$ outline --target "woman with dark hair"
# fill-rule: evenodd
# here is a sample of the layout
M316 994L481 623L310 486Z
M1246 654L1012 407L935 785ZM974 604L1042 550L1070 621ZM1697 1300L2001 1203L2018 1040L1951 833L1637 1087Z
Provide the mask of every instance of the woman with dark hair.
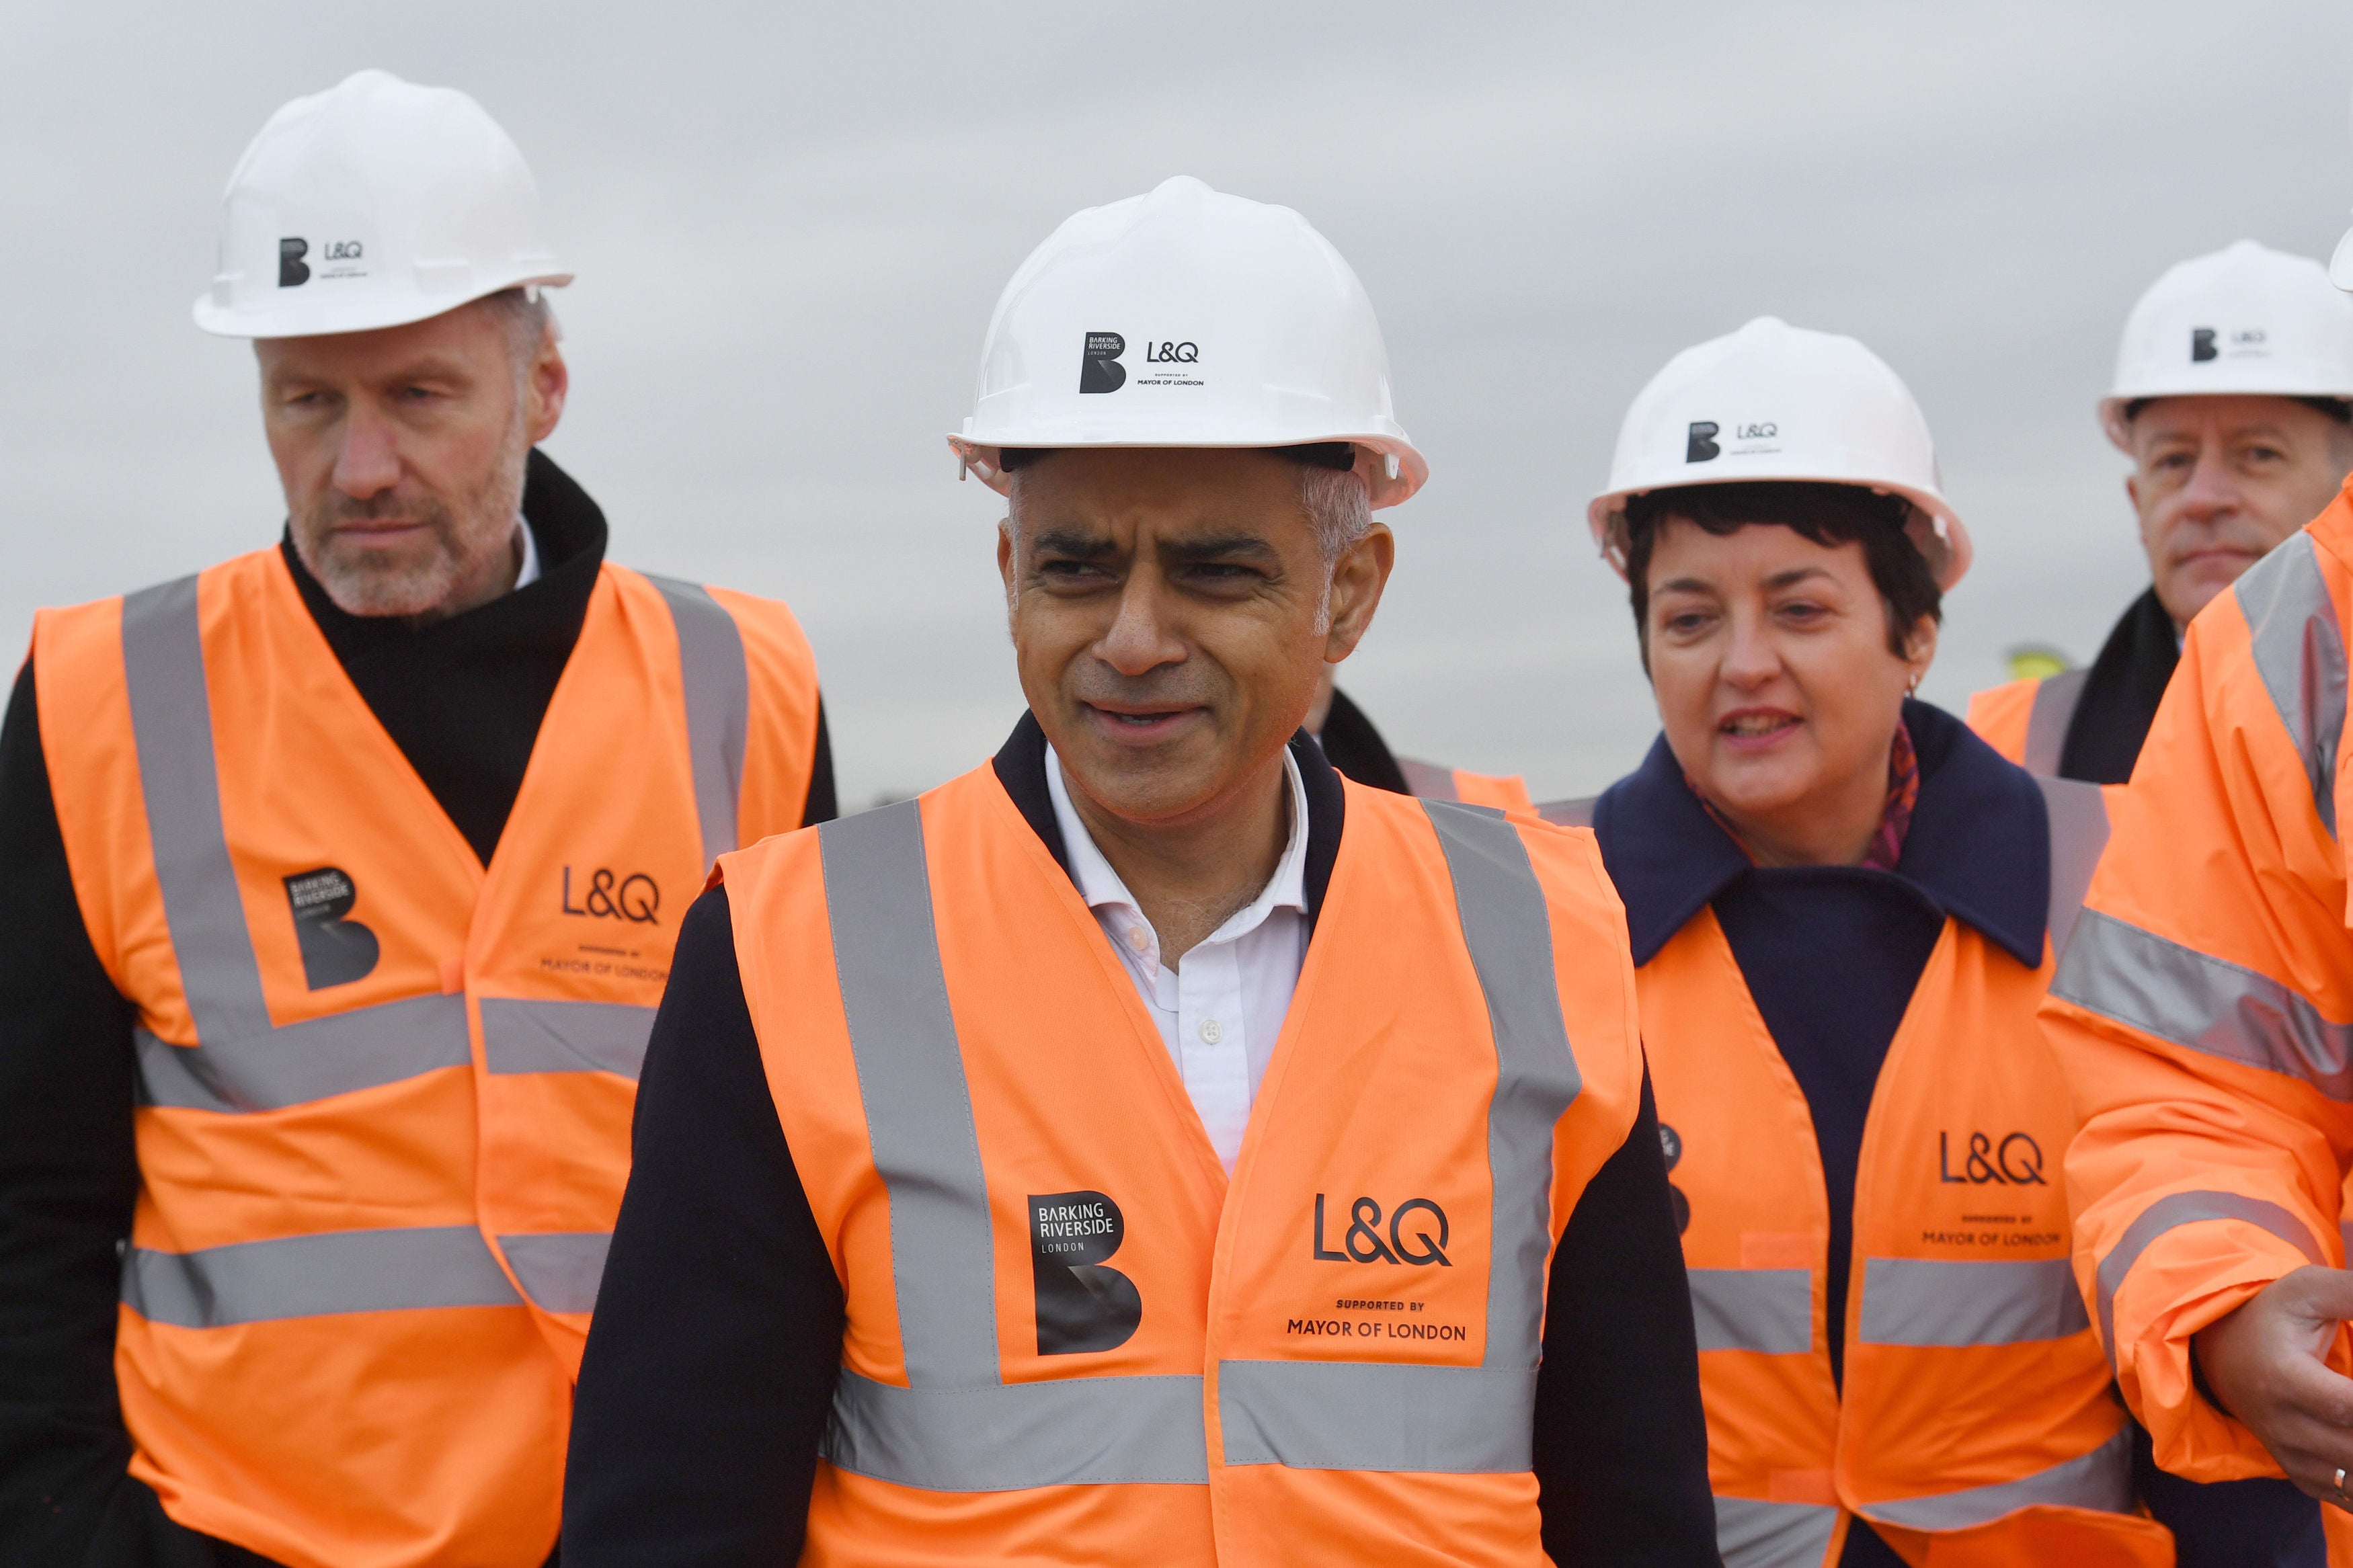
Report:
M2168 1531L2135 1510L2126 1423L2074 1279L2060 1159L2074 1126L2063 1082L2040 1033L2036 1010L2105 827L2096 786L2053 784L2053 798L1948 715L1912 698L1935 653L1943 596L1969 564L1968 538L1940 492L1926 423L1901 381L1857 342L1762 320L1676 357L1635 400L1591 521L1607 557L1624 574L1664 731L1641 766L1599 798L1590 818L1628 910L1644 1029L1697 1321L1720 1548L1731 1568L1947 1563L2171 1563Z

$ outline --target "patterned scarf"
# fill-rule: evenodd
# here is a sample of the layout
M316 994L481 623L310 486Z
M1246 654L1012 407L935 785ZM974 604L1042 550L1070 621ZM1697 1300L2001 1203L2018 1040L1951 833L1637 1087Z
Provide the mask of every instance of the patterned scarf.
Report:
M1895 871L1916 804L1920 782L1917 757L1907 726L1899 718L1891 746L1888 793L1881 819L1861 864L1867 868L1890 872ZM1685 782L1709 816L1745 853L1749 853L1737 830L1686 774Z

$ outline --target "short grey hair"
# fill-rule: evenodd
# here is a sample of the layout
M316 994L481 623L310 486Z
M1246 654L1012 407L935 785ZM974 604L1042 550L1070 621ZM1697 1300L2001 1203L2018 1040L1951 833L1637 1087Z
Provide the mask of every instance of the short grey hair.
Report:
M1301 472L1301 501L1326 565L1332 565L1369 531L1372 521L1368 488L1363 477L1352 469L1341 470L1303 464Z
M551 306L543 289L519 285L481 298L476 302L494 318L506 336L510 358L518 374L529 364L551 334L559 330Z

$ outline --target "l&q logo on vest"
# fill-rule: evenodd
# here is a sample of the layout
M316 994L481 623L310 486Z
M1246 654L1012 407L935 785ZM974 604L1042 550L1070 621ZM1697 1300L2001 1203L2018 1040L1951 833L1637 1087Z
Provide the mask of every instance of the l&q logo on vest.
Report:
M1116 1203L1100 1191L1083 1190L1028 1197L1032 1238L1038 1354L1048 1355L1108 1351L1124 1343L1139 1327L1143 1310L1140 1293L1129 1277L1104 1265L1120 1249L1124 1235L1124 1216Z
M1386 1230L1382 1229L1382 1205L1372 1197L1359 1196L1351 1203L1351 1219L1337 1248L1326 1247L1325 1194L1315 1194L1312 1256L1319 1261L1397 1264L1452 1267L1444 1250L1451 1238L1451 1226L1443 1209L1429 1199L1417 1197L1401 1202L1389 1215Z

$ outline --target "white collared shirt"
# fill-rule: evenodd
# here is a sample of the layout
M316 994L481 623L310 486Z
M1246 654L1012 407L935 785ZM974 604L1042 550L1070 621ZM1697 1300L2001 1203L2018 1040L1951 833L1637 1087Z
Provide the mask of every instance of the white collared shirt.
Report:
M1058 757L1050 744L1046 752L1047 782L1074 881L1121 958L1172 1057L1213 1146L1229 1174L1237 1162L1254 1099L1279 1036L1303 965L1309 934L1304 897L1306 799L1299 769L1286 749L1283 758L1290 804L1289 840L1271 879L1249 905L1232 916L1171 969L1161 963L1157 935L1118 875L1100 851L1072 806Z
M522 555L514 586L516 590L529 585L539 579L542 574L541 563L533 531L527 521L518 515L518 528L522 542Z

